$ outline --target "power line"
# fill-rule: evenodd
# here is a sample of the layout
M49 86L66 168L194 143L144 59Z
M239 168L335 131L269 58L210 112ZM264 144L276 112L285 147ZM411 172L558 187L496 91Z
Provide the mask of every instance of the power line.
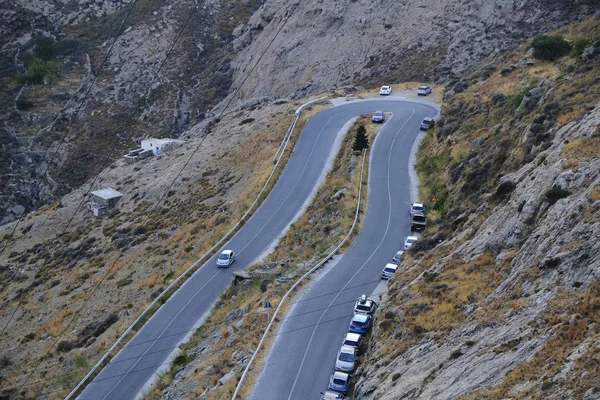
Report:
M120 28L99 68L98 73L94 75L92 82L89 87L62 137L58 147L53 154L44 172L41 176L45 177L52 163L72 126L84 104L86 99L95 83L99 75L107 61L110 54L116 42L124 30L124 27L131 14L134 7L138 0L134 0ZM23 303L23 295L0 333L0 337L4 333ZM56 236L59 237L65 233L73 220L75 215L79 209L85 198L85 196L61 232ZM27 288L27 291L32 286L39 273L47 263L48 258L46 258L43 264L35 273L33 277L32 282ZM10 234L11 239L13 237L18 225L25 214L25 210L15 224ZM4 240L4 245L0 251L0 256L3 254L8 245L9 238ZM52 254L60 242L56 242L52 248L49 254ZM37 183L36 192L41 185L41 179ZM97 174L92 183L93 185L99 174ZM60 116L60 112L56 119Z
M115 260L115 261L105 274L89 296L84 301L81 307L76 312L73 318L66 327L59 335L42 359L45 358L62 337L79 315L82 310L112 269L123 253L122 251ZM183 26L179 32L173 44L167 53L167 56L163 60L156 71L150 85L148 85L145 93L140 99L138 105L145 99L152 85L152 83L164 65L170 54L173 50L183 31L189 22L192 14L190 13ZM82 198L82 199L68 223L70 223L85 200L87 193ZM41 364L41 361L26 377L22 385L26 383ZM101 168L90 185L90 191L97 179L103 170ZM108 160L118 145L116 143L109 153ZM46 264L46 261L35 274L34 278L43 268ZM12 315L4 329L7 327L19 306ZM137 111L137 107L134 107L133 116ZM143 224L147 223L148 215ZM104 248L109 244L107 243L103 248ZM22 302L18 303L20 307Z
M134 0L127 14L107 52L103 60L98 69L98 73L93 76L93 79L86 92L81 102L77 108L69 124L62 137L58 146L54 152L44 171L40 176L44 178L62 145L63 145L72 126L83 106L90 92L97 80L98 76L107 62L109 57L116 42L123 32L126 23L130 16L132 11L138 0ZM23 211L14 226L8 238L4 240L4 244L0 252L0 256L3 254L8 245L10 238L13 238L15 232L18 226L25 214L25 211ZM40 179L37 184L35 192L39 191L42 179ZM50 125L51 127L61 114L59 113ZM14 311L9 320L9 324L15 314ZM0 334L3 334L6 328L6 325ZM64 232L68 226L68 223L63 231Z
M276 337L314 327L320 325L322 325L351 317L355 314L348 314L318 323L306 325L296 328L287 330L282 332L268 334L267 338L271 338ZM97 383L129 375L138 372L171 364L173 362L162 362L162 363L148 367L141 368L124 373L109 376L98 379L94 379L93 383ZM62 378L54 376L52 378L31 382L16 387L5 389L8 390L33 386L42 383L46 383ZM207 349L198 353L198 356L202 356L221 352L228 349L230 347L225 346L214 349ZM168 347L146 354L147 355L155 354L166 351L170 351L179 347L180 346L174 346L172 347ZM80 373L73 371L65 374L62 376L70 376ZM127 361L142 357L132 357ZM46 393L39 393L40 396ZM50 392L51 393L59 392L60 391Z
M136 344L129 344L123 347L122 350L135 347L144 344L162 339L192 332L197 330L198 328L181 331L168 335L161 336L135 343ZM291 306L299 304L326 296L338 293L340 291L336 291L298 300L289 304ZM279 320L282 322L304 315L323 310L325 308L318 308L301 313L297 313L291 316L286 317ZM378 279L349 287L343 290L349 290L379 282L382 280ZM245 319L260 314L264 314L265 310L250 312L240 317ZM38 368L38 372L47 371L58 365L63 364L60 362L55 362L41 369ZM211 323L209 327L214 328L226 325L230 325L234 322L227 322L224 321L216 323ZM135 358L139 358L139 356L110 361L114 364L130 360ZM333 307L354 302L357 300L355 299L335 304L331 307ZM150 352L149 354L153 354L156 352ZM32 383L28 383L30 386Z
M332 319L287 330L269 334L266 338L271 338L280 336L291 333L344 319L354 315L355 313ZM114 364L124 362L167 351L172 351L180 346L172 346L163 348L137 356L126 358L116 361L112 361L108 364ZM95 383L124 376L149 369L172 364L169 362L165 362L154 366L142 368L125 373L94 380ZM354 298L353 300L337 303L329 307L325 307L312 310L299 314L289 316L280 320L280 324L295 317L355 302ZM448 289L452 290L482 282L487 282L486 278L474 281L466 282L460 285L448 287ZM226 346L210 350L204 350L197 354L199 356L206 355L223 351L230 348ZM341 291L335 291L317 296L313 296L308 299L304 299L291 303L290 306L319 297L338 293ZM35 381L18 387L26 387L58 379L61 377L52 377L51 379ZM370 284L381 281L381 279L369 282L344 289L347 290ZM264 311L256 311L258 312L249 313L243 316L244 319L250 316L266 313ZM211 324L211 327L217 327L221 325L229 325L233 322L222 322L215 324ZM136 346L156 339L152 339L129 346L125 346L124 348ZM417 296L411 296L411 300L415 300L424 297L424 293ZM63 375L64 376L70 376L79 373L74 371ZM378 296L385 292L373 293L369 296ZM175 333L174 335L190 332L190 330ZM161 339L172 335L157 338ZM9 388L8 390L15 388Z
M300 3L297 2L282 24L267 46L241 83L231 96L217 118L219 122L229 106L256 68L268 50L297 8ZM58 342L73 323L80 316L81 312L88 302L94 295L97 290L104 281L123 254L121 251L113 263L107 270L90 294L84 301L82 305L76 312L74 316L57 338L46 354L47 355ZM171 188L184 170L195 155L211 132L210 128L200 141L198 145L184 164L181 169L167 188L167 189L152 209L147 215L142 225L146 224L150 216L162 201L168 194ZM194 13L190 13L184 25L179 33L173 46L174 46ZM26 384L29 379L41 364L41 361L26 377L22 385ZM193 11L197 13L197 8L195 5ZM163 62L167 60L168 56Z

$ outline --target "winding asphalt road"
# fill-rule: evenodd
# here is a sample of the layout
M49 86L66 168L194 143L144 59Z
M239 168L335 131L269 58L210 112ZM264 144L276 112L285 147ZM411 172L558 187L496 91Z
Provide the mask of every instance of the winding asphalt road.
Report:
M373 280L389 253L399 245L400 237L391 238L393 234L405 231L398 226L391 226L386 230L390 205L384 189L389 182L388 169L395 169L392 191L394 195L394 210L406 210L404 202L408 200L407 160L410 146L418 133L418 123L423 117L437 114L433 107L417 103L389 99L355 102L326 110L311 118L304 127L285 168L270 194L256 212L225 246L237 252L236 261L230 269L216 269L214 257L201 267L157 312L82 392L79 399L133 399L160 368L168 365L168 356L190 332L230 282L232 271L245 268L265 250L287 227L309 196L322 173L337 134L347 121L357 115L379 109L394 113L394 117L385 124L376 141L371 167L369 213L365 226L369 233L359 235L361 246L353 246L335 272L327 280L330 284L314 286L330 292L343 286L347 281ZM289 355L275 374L277 380L269 379L270 383L257 387L258 399L279 398L294 385L295 398L307 398L303 393L310 393L310 377L303 374L296 379L296 371L307 371L305 367L313 362L311 346L311 351L302 364L303 355L292 357L295 352L284 349ZM328 324L322 319L319 334L327 324L336 345L325 346L322 368L332 365L341 335L334 328L344 328L345 323ZM283 335L298 342L292 348L306 348L304 338L312 333L309 328L293 336ZM379 250L369 264L369 268L361 268L357 260L380 245ZM321 307L337 295L322 298L319 302L308 302L295 310ZM309 325L321 317L317 312L292 322ZM320 387L315 389L317 394L328 378L328 371L323 370L316 374ZM336 301L357 297L355 291L343 291ZM330 308L347 315L352 306ZM395 223L407 223L398 213L393 218ZM278 361L268 365L267 373L272 375L272 366L278 366ZM370 217L374 206L379 207L378 216ZM386 238L384 246L379 244L380 238ZM276 346L286 345L284 341L277 341ZM355 271L359 271L358 275L350 280ZM324 314L329 320L331 310ZM356 254L361 248L364 254Z
M380 274L385 264L402 245L404 238L410 233L408 207L410 203L409 158L411 147L419 132L419 126L423 117L434 117L438 113L435 107L418 103L400 102L385 103L373 101L343 107L344 113L356 113L376 109L393 112L393 116L379 132L373 145L370 161L367 208L363 227L350 248L333 267L309 285L305 292L294 299L294 305L279 329L260 376L250 396L252 400L292 400L318 399L320 392L326 390L330 376L334 369L335 358L348 328L356 299L363 293L371 293L380 282ZM328 110L318 116L322 118L330 112L338 112L342 110Z

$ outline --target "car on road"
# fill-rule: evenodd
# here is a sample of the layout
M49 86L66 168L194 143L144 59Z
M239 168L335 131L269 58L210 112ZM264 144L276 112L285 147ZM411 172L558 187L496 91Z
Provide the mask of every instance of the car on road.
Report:
M358 353L359 353L363 343L363 338L360 334L348 332L345 336L342 345L347 345L356 348Z
M412 232L417 231L423 231L426 227L426 218L424 214L420 213L415 213L411 218L411 230Z
M426 96L429 94L431 94L432 90L431 86L424 85L420 85L418 89L418 95L421 96Z
M379 110L374 112L372 118L372 122L376 123L381 122L381 123L385 122L385 117L383 111L382 111Z
M348 330L354 333L364 334L368 332L372 325L372 318L370 315L357 313L352 318L350 322Z
M355 347L344 345L343 344L338 352L335 365L335 370L339 371L351 373L356 365L357 354L357 350Z
M345 400L345 396L339 393L330 391L325 391L327 392L321 392L320 394L322 395L320 399L321 400Z
M427 117L425 118L424 118L420 126L420 130L422 130L426 131L434 127L435 123L435 121L433 118Z
M216 265L219 267L229 267L235 260L235 255L233 251L231 250L224 250L219 256L217 260Z
M357 313L373 315L377 308L377 304L375 300L368 298L366 294L364 294L356 300L354 309L354 313Z
M410 215L411 217L416 214L423 214L424 212L424 206L422 203L414 202L416 203L411 203L410 211Z
M390 95L392 92L392 87L390 86L382 86L379 93L381 95Z
M418 238L415 236L407 236L404 242L404 249L405 251L409 249L416 240L417 242Z
M399 265L391 263L388 263L384 268L381 274L381 279L388 279L394 274L395 274L399 266Z
M345 394L347 393L350 385L351 375L345 372L335 371L331 376L328 387L330 391L331 390Z
M397 251L391 260L391 263L394 264L399 265L401 261L401 257L404 251L400 250L398 251Z

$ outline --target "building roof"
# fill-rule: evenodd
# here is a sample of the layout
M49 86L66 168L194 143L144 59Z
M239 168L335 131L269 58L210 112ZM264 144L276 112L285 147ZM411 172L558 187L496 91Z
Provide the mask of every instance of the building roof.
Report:
M117 198L119 198L123 196L123 194L119 192L112 188L105 188L107 189L103 189L92 192L90 193L93 195L103 199L106 200Z

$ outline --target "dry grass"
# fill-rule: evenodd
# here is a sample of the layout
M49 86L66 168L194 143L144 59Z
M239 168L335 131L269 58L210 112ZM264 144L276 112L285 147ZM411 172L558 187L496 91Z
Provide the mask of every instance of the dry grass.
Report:
M64 322L65 318L73 314L74 310L70 308L66 308L61 311L48 320L43 324L43 331L51 336L57 336L63 330L64 326Z
M463 321L465 316L463 310L467 305L476 303L484 299L489 293L495 289L500 279L495 267L492 254L484 254L469 263L458 259L453 259L446 263L438 274L426 276L410 289L411 300L406 304L405 318L407 322L426 331L437 330L447 330L455 328ZM424 309L415 312L420 307Z
M576 163L594 158L600 157L600 136L592 136L590 137L577 137L564 145L561 151L561 157L568 161L575 160ZM565 165L563 161L563 169Z
M591 191L590 195L590 199L595 202L596 201L600 200L600 185L596 185Z
M462 398L464 399L501 399L509 396L514 399L541 398L557 391L551 379L563 371L563 366L574 349L584 341L598 338L598 331L589 329L590 324L598 324L600 320L600 282L595 281L582 293L572 290L560 289L548 305L547 311L530 324L537 330L550 336L546 342L534 355L531 359L519 365L508 373L502 383L493 388L479 389ZM599 352L593 345L577 362L567 375L566 380L560 383L560 389L564 392L569 389L571 398L582 398L585 391L595 386L600 378L600 364L597 360ZM523 383L530 383L531 387L515 391L514 388Z

